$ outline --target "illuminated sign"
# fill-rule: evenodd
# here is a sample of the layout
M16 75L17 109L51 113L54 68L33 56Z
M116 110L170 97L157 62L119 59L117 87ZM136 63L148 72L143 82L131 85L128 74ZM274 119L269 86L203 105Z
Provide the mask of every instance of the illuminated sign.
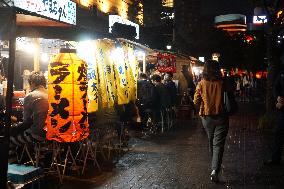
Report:
M279 11L277 14L277 18L281 18L280 17L283 13L283 11Z
M218 62L219 62L219 60L220 54L218 53L213 53L212 56L212 60L214 60Z
M14 6L21 9L49 18L59 21L74 25L76 25L76 3L70 0L14 0Z
M174 4L174 1L172 0L163 0L162 3L162 4L164 7L168 7L173 8Z
M76 0L76 2L80 5L81 5L85 7L89 7L93 5L94 4L94 0Z
M204 62L205 62L205 57L199 57L199 61Z
M122 16L114 15L109 15L109 33L112 33L112 29L114 24L117 23L123 24L126 25L132 26L136 28L136 37L134 38L139 39L139 25L135 23L121 17Z
M264 16L254 16L253 19L253 23L256 24L263 24L267 23L267 16L263 15Z

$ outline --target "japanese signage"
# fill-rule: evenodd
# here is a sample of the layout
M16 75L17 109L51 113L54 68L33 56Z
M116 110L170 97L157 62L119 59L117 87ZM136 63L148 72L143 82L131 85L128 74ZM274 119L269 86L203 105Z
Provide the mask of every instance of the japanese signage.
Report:
M135 27L136 31L136 35L137 34L135 38L138 39L139 39L139 25L135 23L121 17L122 16L114 15L109 15L109 33L112 33L112 28L115 23L118 23L131 26Z
M70 0L14 0L14 6L27 11L49 18L59 21L74 25L76 25L76 3Z
M117 104L121 105L123 104L127 104L131 101L136 101L136 90L138 74L138 62L136 58L134 48L131 44L123 42L119 43L119 48L117 47L118 43L108 39L94 40L96 41L82 42L80 45L84 52L78 50L79 54L83 59L87 60L88 66L87 70L88 88L88 105L87 109L89 113L99 111L103 108L110 108Z
M97 60L99 80L99 89L102 103L102 107L113 107L117 98L117 93L115 84L115 80L113 62L111 56L111 50L115 48L115 44L110 40L98 40L96 44L96 50L95 54L97 55Z
M88 101L87 92L87 65L85 62L78 58L76 54L71 52L69 53L61 53L57 55L49 65L48 70L48 77L49 81L48 86L48 92L49 112L47 118L47 140L55 140L59 142L76 142L84 139L89 136L89 131L87 117L87 105Z
M176 73L176 57L173 55L164 53L160 53L157 55L157 59L158 67L159 72L164 73L168 73L168 72L172 73Z

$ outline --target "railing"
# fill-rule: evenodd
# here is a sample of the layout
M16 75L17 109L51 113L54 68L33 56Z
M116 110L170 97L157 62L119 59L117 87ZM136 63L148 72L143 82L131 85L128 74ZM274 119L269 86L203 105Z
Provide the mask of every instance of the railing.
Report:
M0 0L0 7L9 7L13 6L14 2L13 0Z

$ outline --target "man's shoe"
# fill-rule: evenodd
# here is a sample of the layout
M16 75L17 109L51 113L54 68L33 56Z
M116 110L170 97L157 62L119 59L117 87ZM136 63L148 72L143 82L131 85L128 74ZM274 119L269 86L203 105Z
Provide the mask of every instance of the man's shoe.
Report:
M281 165L281 161L278 161L272 160L271 159L266 161L265 160L264 165L274 166Z
M212 182L219 182L218 173L216 170L213 170L211 173L210 178Z

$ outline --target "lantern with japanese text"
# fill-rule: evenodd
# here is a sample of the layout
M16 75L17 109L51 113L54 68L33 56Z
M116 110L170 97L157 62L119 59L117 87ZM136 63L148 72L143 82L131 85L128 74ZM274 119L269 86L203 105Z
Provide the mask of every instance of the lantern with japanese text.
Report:
M89 135L89 130L87 122L87 87L87 66L85 62L77 57L76 50L70 49L61 49L59 53L48 66L48 94L49 110L46 123L47 123L47 140L54 140L60 142L73 142L81 140L85 138Z

